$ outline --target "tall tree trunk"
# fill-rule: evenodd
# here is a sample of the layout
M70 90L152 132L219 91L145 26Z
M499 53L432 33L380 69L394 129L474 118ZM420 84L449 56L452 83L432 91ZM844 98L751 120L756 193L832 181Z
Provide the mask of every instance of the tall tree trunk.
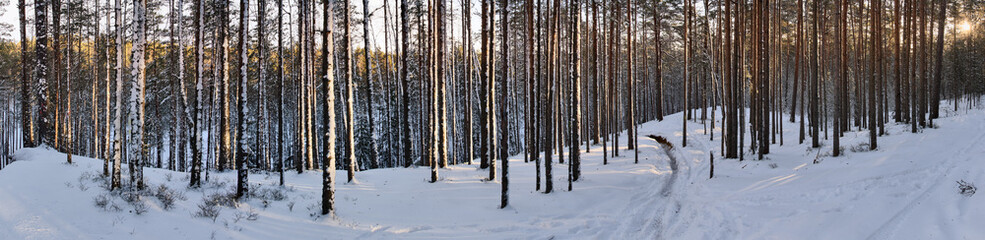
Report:
M820 147L819 135L820 125L819 96L820 98L819 85L819 79L820 72L818 54L819 56L818 45L818 40L820 33L820 10L819 3L815 0L812 4L813 16L813 28L811 42L811 47L810 66L812 69L810 74L811 80L811 90L810 97L811 101L810 105L812 146L814 148Z
M48 108L51 103L48 94L49 61L48 56L49 47L47 15L48 4L48 0L35 0L35 27L36 32L35 61L34 73L36 78L35 83L36 85L34 94L36 94L37 113L36 117L39 121L39 138L32 142L31 146L39 146L43 144L50 144L53 129L51 115Z
M232 168L233 155L230 129L231 119L230 113L229 80L229 56L228 58L229 50L228 30L229 22L229 0L218 0L217 12L218 22L216 37L218 54L215 65L219 80L218 84L219 86L218 90L219 104L221 108L221 114L219 126L219 143L218 171L224 171L228 168Z
M440 138L441 139L439 117L439 98L441 98L439 92L441 81L439 74L441 70L439 57L441 49L441 43L439 29L440 27L443 1L439 0L430 0L428 7L429 19L429 46L428 50L429 90L431 96L429 100L429 117L431 140L428 150L432 154L427 158L431 173L431 183L438 182L438 165Z
M355 154L354 129L355 124L354 120L353 97L352 63L351 36L350 30L351 26L350 5L350 0L343 0L343 34L342 38L343 56L341 60L342 74L342 78L345 79L346 83L347 127L347 144L348 148L347 163L347 182L353 182L355 175L356 163L357 163Z
M114 158L111 181L111 191L121 187L121 162L123 157L122 146L122 139L123 135L122 124L122 114L123 80L122 76L123 60L123 33L122 0L115 0L116 32L116 91L115 116L113 122L115 139L113 143L114 154ZM42 19L43 13L37 18ZM44 36L40 32L37 36ZM39 116L43 116L41 113Z
M263 164L265 170L271 170L273 163L271 162L269 144L270 146L269 132L270 132L268 111L267 74L267 67L268 49L266 36L267 20L266 22L267 10L266 6L267 1L260 0L258 3L257 35L258 35L258 72L258 109L260 112L260 122L257 127L257 134L256 139L259 150L258 156L259 164Z
M239 69L238 108L237 117L238 121L235 140L238 147L236 157L237 179L237 188L236 197L239 199L249 193L248 179L247 158L254 153L247 153L248 143L243 139L246 132L246 113L248 110L247 104L248 90L248 82L247 67L248 65L247 46L249 7L249 0L240 0L240 21L239 42L237 51L239 54Z
M435 64L436 76L435 86L438 95L435 100L437 104L437 114L435 118L438 127L436 143L438 153L436 157L438 157L436 163L439 167L443 168L447 166L448 152L448 136L447 131L448 127L447 114L447 81L445 64L446 58L446 38L445 15L446 13L444 0L435 0L437 4L436 13L436 44L435 48L436 54Z
M688 95L690 78L689 75L691 65L690 61L691 49L690 39L691 17L691 0L684 0L684 18L685 18L683 42L684 54L684 72L683 79L684 83L683 98L684 105L683 112L685 115L682 119L682 147L687 147L687 121L689 117L687 113L689 110L689 97ZM632 64L629 64L630 72L630 78L632 78Z
M928 63L928 40L928 34L927 27L928 23L927 0L919 0L918 5L919 24L918 28L919 34L919 53L917 74L919 74L918 79L917 78L919 86L916 87L918 100L917 101L918 106L917 111L917 119L920 127L927 127L926 117L928 101L927 94L927 80L929 72Z
M410 118L409 114L411 102L410 95L410 90L408 86L409 80L408 76L409 72L409 64L408 66L409 56L408 52L409 46L409 21L407 0L400 0L401 33L400 62L400 86L402 106L400 112L400 128L402 133L401 137L402 159L404 168L409 167L412 163L412 148L410 138L411 134L410 127Z
M30 68L28 62L27 41L27 30L26 7L25 0L18 0L18 7L20 27L21 73L21 130L23 147L35 147L34 122L34 118L31 113L31 109L34 104L32 100L34 95L31 92L31 83ZM35 2L36 14L39 10L39 1ZM36 44L41 44L41 35L37 34L38 38ZM42 47L34 50L38 52L44 51ZM45 23L41 23L34 26L42 25ZM41 21L39 18L35 21ZM41 63L40 61L35 63Z
M489 0L481 0L481 43L480 66L480 81L478 89L479 100L479 137L481 141L479 145L480 169L486 169L489 165L489 153L490 149L489 142L489 137L490 133L487 125L489 124L488 117L490 109L488 107L488 86L490 79L489 72L490 64L490 60L489 56L491 51L490 21Z
M105 71L104 83L105 87L104 116L104 134L103 138L104 142L103 149L104 166L103 176L108 177L110 176L110 166L111 156L113 149L113 143L111 140L111 136L113 136L113 132L111 128L111 101L112 97L110 90L112 89L111 76L112 67L110 65L112 58L110 54L111 45L108 42L105 46L105 61L104 65ZM106 24L107 34L110 34L111 13L106 13ZM106 0L106 7L108 10L111 6L111 0ZM107 42L112 40L107 37ZM33 135L33 129L31 134Z
M944 47L944 35L946 16L946 12L948 1L946 0L939 0L940 9L937 27L938 27L937 46L935 60L936 58L936 69L933 82L931 85L930 110L930 114L929 118L933 121L933 119L939 118L940 112L940 102L943 67L943 60L942 62Z
M488 147L488 159L489 175L488 180L495 180L496 174L496 154L497 147L508 147L506 146L497 146L497 137L499 133L496 129L496 114L495 109L496 105L495 84L496 79L495 56L495 1L489 0L487 7L489 8L488 15L488 48L489 52L485 56L487 59L487 78L486 87L487 91L486 108L488 119L485 126L488 130L489 135L485 140L489 142Z
M500 79L500 88L499 99L500 97L499 112L500 116L499 121L499 127L502 132L500 139L500 151L499 155L502 166L501 193L501 200L500 209L508 207L508 195L509 175L508 171L509 163L509 153L508 148L509 137L507 111L508 102L509 64L509 7L509 0L502 0L500 4L501 18L501 55L503 63L501 71L503 75ZM577 141L572 145L577 146Z
M146 65L145 61L146 37L146 0L134 0L134 16L136 27L135 31L136 38L133 44L131 56L132 60L131 72L130 97L129 123L130 137L130 153L137 158L131 162L132 167L136 172L131 173L131 179L138 189L143 189L143 167L144 163L147 159L147 147L144 139L145 127L144 121L145 117L145 93Z
M572 16L572 25L570 28L570 33L572 37L571 46L571 64L570 71L572 88L570 92L569 104L570 124L571 128L570 130L571 146L569 150L572 179L572 181L577 181L580 176L580 150L579 148L581 128L581 109L579 105L581 97L581 61L580 56L581 52L580 45L580 20L581 4L579 0L571 0ZM504 33L504 43L506 37L506 33ZM569 192L571 189L571 184L569 184ZM505 59L507 53L503 53ZM504 28L506 27L506 23L504 23ZM504 12L504 19L506 15Z
M894 50L895 57L894 58L894 76L895 80L894 111L894 120L897 122L902 122L903 118L902 88L901 63L902 63L900 45L900 32L901 30L900 25L902 14L900 6L901 0L894 0L894 8L892 22L893 20L893 39L892 43Z
M60 145L60 141L63 133L62 128L61 102L62 90L62 78L61 74L62 70L61 43L61 12L62 4L61 0L51 0L52 20L52 43L51 53L53 58L50 64L50 70L54 72L51 76L54 80L53 91L48 92L50 98L55 99L50 105L54 108L53 125L51 134L47 136L52 147L57 151L65 151Z
M65 140L65 144L64 151L65 149L67 163L71 164L73 151L71 109L72 111L72 87L71 89L72 61L72 33L70 32L67 36L66 53L67 57L66 78L65 86L66 92L66 110L65 119L66 123L64 128ZM71 27L73 20L72 12L69 12L68 23Z
M277 72L277 90L278 88L277 105L278 122L276 143L277 145L277 171L279 174L279 185L284 186L284 164L285 158L283 153L284 137L284 95L286 95L284 88L284 81L285 75L284 71L283 30L283 1L277 1ZM328 149L328 151L334 151L334 147L333 149Z
M365 121L360 121L358 151L362 159L359 162L369 163L369 168L377 168L376 146L374 138L374 122L373 99L371 73L370 43L369 32L369 0L363 0L363 21L364 45L364 60L365 62L364 75L360 82L358 91L364 105L362 110L365 114Z
M838 30L837 34L838 48L839 53L838 57L839 67L836 75L835 100L835 109L833 143L832 151L832 156L836 157L841 155L840 138L843 131L841 121L843 121L841 99L844 97L843 92L846 90L841 82L846 81L848 68L847 65L847 27L847 22L848 4L846 0L840 0L837 9L835 19L838 19Z
M472 92L474 88L473 77L473 67L474 69L473 56L474 52L472 48L471 13L471 1L462 1L464 6L463 11L463 34L464 38L463 45L464 57L463 72L465 84L465 88L467 92L464 97L465 99L465 129L464 133L465 139L465 154L469 165L473 164L474 154L473 127L473 113Z
M326 100L322 102L322 109L323 113L322 124L326 129L326 133L323 137L321 153L323 161L321 165L322 169L322 215L328 214L334 212L335 173L336 175L335 162L335 143L336 139L335 118L334 67L334 55L333 51L334 45L333 37L334 23L334 14L330 7L329 1L322 1L323 11L322 53L321 57L322 93Z
M201 185L201 173L203 162L203 148L201 147L202 135L202 129L201 125L202 119L203 96L204 68L204 23L205 7L202 0L195 0L195 18L194 22L195 30L195 64L194 68L195 74L196 102L193 110L192 125L191 147L192 153L192 160L190 182L190 187L196 188Z
M181 95L181 110L184 115L178 117L180 129L185 130L185 122L191 121L192 117L188 105L188 95L185 88L184 77L184 43L183 45L184 34L183 27L184 0L178 0L177 18L178 44L177 52L178 56L178 87ZM182 130L179 134L179 146L178 151L179 171L184 172L185 168L186 141Z

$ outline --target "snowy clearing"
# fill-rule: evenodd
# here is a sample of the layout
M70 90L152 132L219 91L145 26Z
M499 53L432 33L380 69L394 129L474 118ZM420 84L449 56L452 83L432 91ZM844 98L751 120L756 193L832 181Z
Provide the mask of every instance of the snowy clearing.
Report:
M766 160L757 161L746 148L746 161L720 158L719 128L710 142L699 121L689 123L689 147L680 148L681 113L670 115L662 122L648 122L640 126L640 164L633 164L632 152L623 146L608 165L602 165L602 146L595 145L582 158L582 180L574 183L574 191L567 191L566 165L554 165L554 192L548 195L535 190L534 163L523 163L522 155L511 158L510 207L498 209L500 184L481 180L489 174L475 165L459 165L440 170L440 182L428 184L429 168L374 169L357 173L357 183L336 185L336 218L319 216L321 172L311 171L300 174L286 172L286 187L278 187L275 174L251 173L251 190L262 194L239 203L237 208L220 206L217 218L195 217L205 196L234 192L236 172L212 173L202 189L187 189L188 174L148 168L144 171L150 190L163 185L184 195L167 211L159 198L148 194L131 204L101 188L102 160L74 156L75 165L64 164L66 155L45 149L23 149L14 154L17 161L0 172L0 239L485 239L985 239L985 204L981 195L960 195L958 180L981 186L985 183L985 110L972 110L934 120L937 127L910 134L908 125L889 124L876 152L855 151L868 141L868 131L848 132L842 141L846 156L830 158L830 138L821 149L810 149L809 140L797 145L798 126L784 121L783 145L772 145ZM676 148L667 152L646 134L666 137ZM715 154L715 178L708 179L709 151ZM96 205L101 196L109 199L103 207ZM136 213L142 202L147 212Z

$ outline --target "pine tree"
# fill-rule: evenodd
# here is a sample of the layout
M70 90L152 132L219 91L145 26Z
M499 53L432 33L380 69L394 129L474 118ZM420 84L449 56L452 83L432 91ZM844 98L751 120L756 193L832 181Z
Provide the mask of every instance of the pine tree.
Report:
M411 134L410 127L410 118L409 113L411 104L408 73L409 75L409 23L408 8L406 0L401 0L400 5L401 30L400 65L400 86L402 106L400 110L400 128L402 133L401 137L402 159L404 168L409 167L412 163L412 148L410 138Z
M51 116L53 123L53 127L50 134L41 136L48 138L50 146L57 151L63 152L65 150L60 146L60 142L62 135L62 128L61 124L62 118L61 107L62 85L62 59L61 54L62 50L61 43L61 25L62 21L61 14L62 3L61 0L51 0L51 11L52 15L51 32L52 39L50 52L52 56L49 69L51 72L50 78L54 79L54 84L50 86L53 88L47 93L49 98L53 98L53 102L49 102L55 115Z
M334 23L334 13L330 8L329 1L323 1L323 21L321 67L322 92L325 99L322 103L323 116L322 123L326 129L326 133L323 137L321 153L322 165L322 215L328 214L334 212L335 173L336 175L335 160L335 146L336 142L335 115L334 68L334 55L333 51L334 45L333 37Z
M436 43L435 47L436 55L435 63L436 67L436 79L435 86L437 93L436 102L437 106L436 125L438 128L436 142L437 150L437 159L435 163L441 168L446 167L448 158L448 111L447 94L448 96L447 86L446 59L447 61L446 46L446 38L447 32L445 24L446 13L444 0L435 0L437 4L436 13L436 23L435 27L436 33Z
M441 7L443 2L439 0L431 0L428 5L429 23L428 34L429 38L428 57L428 78L430 97L428 103L429 126L431 137L427 150L431 153L427 160L427 164L430 168L430 183L438 182L438 166L436 158L439 157L440 132L438 120L438 110L440 106L438 104L440 84L441 80L439 76L440 69L440 36L438 33L438 27L441 23Z
M347 131L348 141L347 139L348 153L346 158L347 176L347 182L353 182L356 167L355 143L353 138L354 134L354 124L353 93L352 89L354 85L352 79L352 60L350 24L350 0L344 0L342 8L343 10L343 31L342 38L343 56L341 60L342 78L346 80Z
M247 46L249 7L249 0L240 0L240 20L239 43L237 51L239 54L239 69L238 108L237 117L238 121L237 132L235 141L238 147L236 157L236 167L238 175L236 196L238 200L247 194L249 190L248 181L248 171L246 162L248 157L248 143L244 141L244 137L246 130L246 115L248 111L247 102L248 83L247 68L248 63Z
M224 171L228 168L232 168L233 155L230 129L231 125L229 87L229 42L228 38L229 14L229 0L218 0L217 13L218 17L216 39L217 51L218 51L214 65L216 69L218 81L218 97L221 114L219 125L219 153L217 170Z
M65 125L65 135L66 141L64 149L66 156L67 163L71 164L72 162L73 145L72 138L72 126L71 122L72 98L71 78L72 68L71 64L72 62L71 50L72 42L72 34L70 33L67 37L66 51L67 55L66 80L65 86L66 90L66 112L65 117L67 122L70 122ZM69 25L72 25L73 18L72 15L73 11L70 11L67 21Z
M363 22L364 48L363 50L365 63L364 74L358 86L359 95L362 99L363 106L360 112L364 112L364 120L360 121L358 137L357 150L361 158L360 163L368 163L370 168L377 168L377 152L374 137L374 125L373 96L371 73L370 43L369 24L370 19L369 10L369 0L363 0Z
M133 44L131 56L132 60L131 72L130 95L130 107L128 120L130 133L127 139L135 142L130 144L129 151L135 158L131 163L131 169L136 170L131 175L131 179L138 189L143 189L143 165L147 158L147 147L144 140L145 123L145 84L146 74L145 51L147 43L146 38L146 0L134 0L134 19L136 27L135 32L136 38Z
M25 0L18 0L18 6L20 31L21 67L21 128L22 140L24 147L35 147L34 125L33 118L31 114L31 109L33 105L31 90L31 83L30 68L28 63L27 40L27 30L26 7ZM38 43L41 42L39 37ZM37 8L37 1L35 5Z
M480 168L485 169L489 167L490 161L489 157L490 148L489 144L490 134L488 126L489 122L488 93L490 77L489 73L490 63L491 44L490 27L490 14L489 5L491 0L481 0L481 44L480 65L480 82L478 87L479 109L479 136L480 142L479 146Z
M35 83L36 85L34 94L36 94L37 113L36 117L39 122L39 135L30 146L38 146L44 144L50 144L52 134L51 117L48 108L50 104L48 93L48 66L49 62L48 55L48 33L47 18L48 0L35 0L35 27L36 32L35 61Z
M579 0L572 0L570 4L572 8L572 24L570 33L573 38L571 42L572 53L571 62L571 88L569 101L570 123L571 128L570 130L571 146L569 155L571 156L570 163L572 170L571 174L572 181L577 181L580 176L580 150L579 148L581 128L581 109L579 105L581 97L581 61L580 56L581 52L580 45L580 15L581 9ZM570 182L569 184L569 192L571 189Z
M688 92L690 87L689 85L690 81L689 74L691 66L691 62L690 58L691 52L690 36L691 22L691 0L684 0L684 33L683 37L684 59L685 59L683 81L684 81L683 96L684 108L683 110L685 114L682 118L682 147L687 147L687 121L690 115L686 114L690 109ZM633 67L630 63L630 69Z
M284 71L283 30L283 1L277 1L278 8L277 9L277 63L277 87L278 91L277 104L278 123L277 132L277 165L277 170L279 174L279 185L284 186L284 163L285 159L283 154L284 136L283 132L284 128L284 97L285 93L284 88L284 79L285 75Z
M201 184L201 172L203 161L203 150L199 141L203 140L201 123L203 120L202 112L203 104L204 58L204 24L205 7L202 0L195 0L195 18L194 22L195 30L195 65L194 69L195 73L196 104L193 110L192 127L193 133L191 137L192 159L190 186L197 189Z
M183 133L187 126L187 122L194 122L188 101L188 94L185 85L185 58L184 51L185 47L184 42L184 0L178 0L177 13L177 25L178 37L177 41L178 45L177 49L178 59L178 86L181 96L181 110L184 115L179 117L179 125L182 131L179 134L178 160L179 160L178 166L179 171L184 172L186 169L186 154L187 134Z
M882 41L880 31L879 29L882 28L881 21L881 4L882 0L871 0L875 2L871 4L871 22L874 33L874 36L870 38L870 43L869 47L872 55L871 59L869 84L868 89L868 103L869 119L868 126L870 130L869 133L870 134L869 139L870 140L869 149L874 151L877 147L877 137L876 133L877 123L877 118L876 114L879 114L876 108L876 82L881 80L881 67L877 65L880 61L876 59L881 57Z
M122 139L123 135L122 122L122 114L123 80L122 76L123 52L123 43L122 5L121 0L115 0L116 32L116 64L115 68L116 72L116 91L115 116L113 122L115 139L113 143L114 154L114 158L111 181L111 191L121 187L121 162L123 157L122 148ZM42 36L40 33L38 36Z
M496 159L497 147L508 147L506 146L497 146L497 137L500 133L496 129L496 99L495 90L496 72L494 51L495 45L495 4L494 0L489 0L488 6L488 24L487 28L488 32L488 48L489 52L485 54L487 61L487 81L485 82L487 90L486 98L486 106L488 119L484 125L488 130L488 137L484 140L489 142L488 147L488 159L489 181L495 180L496 176ZM503 74L506 75L505 71Z
M111 101L112 97L111 92L112 87L111 76L112 67L110 65L112 58L110 54L111 46L107 43L105 46L105 61L104 65L105 71L104 83L105 87L104 116L104 134L103 138L104 144L103 155L104 161L103 176L108 177L110 176L110 161L113 149L113 143L111 139L113 131L111 128ZM110 34L111 14L107 12L105 21L106 23L107 34ZM106 0L106 8L109 9L111 4L111 0Z
M656 106L655 118L659 121L663 121L663 77L661 60L662 60L661 36L662 20L662 15L659 10L655 8L654 13L654 33L655 57L655 77L657 82L655 83L656 87L654 91L655 97L654 101Z
M501 200L500 209L508 207L509 197L508 189L509 181L508 177L509 155L508 147L509 137L507 113L509 73L509 34L509 0L502 0L500 4L501 10L501 38L502 70L503 77L500 78L500 96L499 113L501 116L499 119L499 127L502 132L500 139L500 155L502 165L501 194ZM578 145L576 141L574 146Z
M463 45L464 56L463 71L466 93L464 97L465 101L464 134L465 140L464 142L465 148L464 152L469 165L473 164L474 157L473 124L473 115L472 90L474 89L473 76L473 56L474 52L472 48L471 13L471 1L462 1L463 7L463 34L464 38Z
M840 138L842 130L840 122L842 121L842 112L840 103L844 89L842 83L847 77L848 68L847 67L847 21L848 5L846 0L839 0L835 19L838 19L838 37L837 37L839 53L838 59L839 63L839 67L836 76L837 81L835 91L836 98L834 106L835 108L835 114L833 126L834 127L832 156L836 157L841 154L840 143Z
M819 79L820 71L818 57L818 40L820 33L820 12L821 10L817 1L812 2L813 18L813 28L810 46L810 68L811 66L810 79L811 82L810 91L810 122L812 142L812 147L816 148L820 147L819 135L820 123L819 99L821 95L819 91Z
M308 4L305 0L300 0L298 4L298 35L299 41L297 54L295 58L295 66L297 79L297 87L296 110L295 114L296 120L295 129L295 155L293 156L295 160L295 168L300 175L306 166L305 159L307 147L305 131L307 127L307 122L305 118L307 109L306 104L307 99L306 94L308 73L305 68L307 61L307 27L305 26L307 22L307 16L311 11L307 10ZM351 147L351 144L346 147Z
M940 113L940 102L941 92L942 76L944 71L943 66L944 36L946 22L946 12L948 1L946 0L939 0L940 10L938 16L937 44L935 56L936 62L936 69L933 81L931 84L931 96L929 100L930 104L930 122L939 117Z

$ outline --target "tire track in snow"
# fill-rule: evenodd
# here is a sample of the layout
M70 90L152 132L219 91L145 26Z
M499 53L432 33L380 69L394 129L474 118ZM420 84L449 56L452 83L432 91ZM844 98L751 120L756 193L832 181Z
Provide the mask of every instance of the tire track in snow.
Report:
M979 133L965 148L948 158L940 158L947 160L948 165L940 170L944 170L937 175L938 177L922 192L915 198L909 202L899 211L885 223L869 236L866 239L891 239L895 233L895 230L899 228L902 221L907 219L908 215L914 210L915 206L924 201L931 196L931 192L937 189L943 183L945 178L956 168L956 156L961 156L966 154L973 150L978 149L978 144L985 141L985 132L980 125L975 131Z
M629 202L624 210L622 215L630 217L617 222L618 226L613 229L611 233L599 232L596 238L637 239L660 239L658 234L664 224L663 215L672 204L668 203L664 190L669 188L673 180L677 175L676 159L668 159L675 162L671 164L671 174L666 177L661 177L655 178L638 189L642 190L631 196ZM649 146L654 146L657 144L648 138L638 138L638 140L645 140L647 144L640 144L640 150L652 154L654 159L660 159L659 154L650 151L656 149Z
M734 223L724 219L737 219L730 213L722 210L713 204L693 196L692 192L684 189L689 185L675 184L675 192L671 197L675 203L675 210L673 215L667 216L676 218L665 230L671 235L664 239L686 239L690 238L711 239L727 239L738 235ZM701 158L710 152L710 147L701 139L694 141L688 141L689 150L696 150L701 153L697 156L681 149L674 150L686 176L685 182L693 182L699 180L705 180L702 175L697 175L697 170L701 170L705 168L699 168L692 160ZM706 234L717 233L725 234L718 236L710 236ZM708 231L708 229L721 229L721 231Z

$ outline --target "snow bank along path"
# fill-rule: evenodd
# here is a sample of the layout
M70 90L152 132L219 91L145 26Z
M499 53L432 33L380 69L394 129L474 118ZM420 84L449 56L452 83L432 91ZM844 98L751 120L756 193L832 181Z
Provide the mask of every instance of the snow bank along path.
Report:
M680 146L680 114L668 116L665 121L644 123L639 129L640 164L633 164L632 151L620 147L620 157L610 158L608 165L602 165L602 146L592 146L590 153L583 153L583 179L574 184L574 192L563 191L566 180L565 167L555 167L555 193L544 194L534 190L534 163L523 163L522 156L513 156L511 166L510 208L498 209L500 183L481 180L488 174L474 165L460 165L442 169L439 183L428 183L429 168L369 170L357 173L357 183L337 185L337 218L317 216L321 174L316 171L286 174L286 187L278 187L276 175L250 174L251 191L283 191L286 200L247 199L236 208L223 207L216 221L192 216L205 196L234 191L235 172L211 173L209 182L201 189L186 189L187 174L154 169L144 171L150 187L163 185L184 192L186 199L177 201L174 208L166 211L154 197L144 197L149 212L138 215L131 213L133 208L118 197L112 200L122 211L103 210L94 206L94 198L106 192L90 179L102 173L102 160L75 157L76 165L63 164L66 155L43 149L22 149L16 153L17 162L0 172L0 239L447 239L985 239L985 203L979 195L968 197L957 194L957 179L981 185L985 183L985 111L975 110L936 120L938 126L913 135L905 125L887 125L888 136L880 137L880 148L872 152L855 152L850 149L868 141L867 131L848 132L843 139L846 157L830 157L830 142L820 149L810 149L808 144L797 144L797 125L785 121L784 146L774 145L765 161L720 159L719 128L711 142L699 122L692 122L688 148L667 149L646 136L651 134L665 137L672 143ZM708 179L708 155L716 153L716 178ZM242 218L252 212L259 216L255 221ZM811 163L820 154L820 164Z

